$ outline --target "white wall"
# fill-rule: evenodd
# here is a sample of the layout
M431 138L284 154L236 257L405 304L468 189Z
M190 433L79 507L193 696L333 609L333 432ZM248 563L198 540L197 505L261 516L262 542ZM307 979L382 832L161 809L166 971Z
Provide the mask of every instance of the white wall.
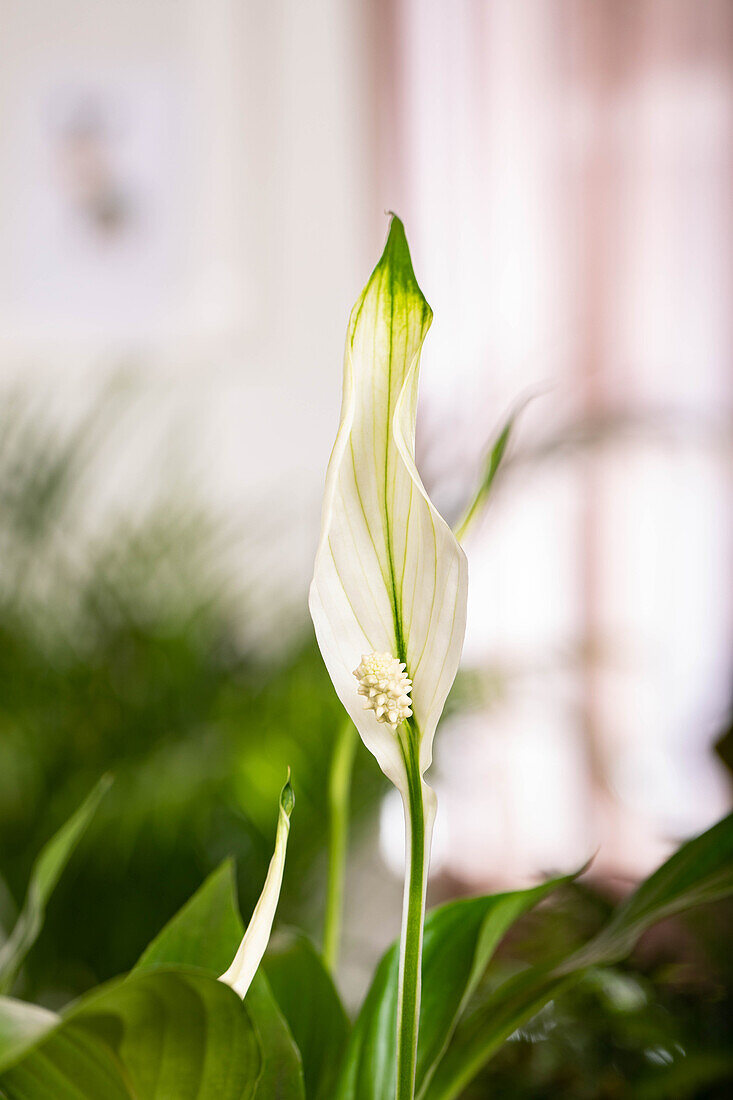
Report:
M276 572L278 552L296 564L304 587L318 520L320 488L337 420L343 339L349 310L380 248L370 201L374 173L362 3L329 0L245 3L229 0L3 0L0 42L0 381L45 390L52 405L75 408L120 364L133 369L150 396L127 453L119 453L115 480L145 485L152 456L147 443L167 424L185 424L186 439L174 458L193 467L210 500L246 517L254 503L263 502L288 525L269 564ZM57 132L65 104L89 92L111 107L111 159L138 206L130 232L112 243L89 240L69 218L59 179Z

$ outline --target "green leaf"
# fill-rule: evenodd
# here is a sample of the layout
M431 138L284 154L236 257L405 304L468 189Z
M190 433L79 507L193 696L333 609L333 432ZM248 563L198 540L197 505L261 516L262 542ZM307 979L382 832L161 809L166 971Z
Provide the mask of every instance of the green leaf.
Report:
M17 1062L0 1076L0 1087L10 1100L185 1100L251 1100L263 1063L251 1017L237 995L219 980L196 971L181 968L137 973L95 991L70 1008Z
M7 1100L107 1100L141 1100L106 1046L82 1032L71 1029L61 1029L50 1036L41 1046L34 1050L22 1061L0 1077L0 1094Z
M332 981L317 951L303 934L291 931L274 937L263 961L263 968L277 1002L285 1017L302 1056L307 1100L332 1100L336 1076L348 1034L348 1020Z
M42 928L47 904L72 853L81 838L111 782L110 777L104 776L72 816L43 848L33 865L23 908L9 937L0 949L0 993L7 992L11 987L28 952L35 942Z
M553 879L532 889L450 902L432 911L426 918L423 953L422 992L416 1078L417 1094L423 1095L436 1065L449 1040L458 1019L502 937L519 916L574 876ZM395 1038L397 1022L398 948L395 943L383 957L352 1033L337 1092L338 1100L392 1100L395 1088Z
M261 1048L263 1064L256 1091L256 1100L304 1100L306 1095L301 1055L261 967L253 978L244 1002L253 1022Z
M721 899L733 893L733 813L701 835L685 843L620 906L606 927L585 948L581 948L566 965L575 967L582 965L586 956L589 965L613 963L626 957L644 931L659 921L700 904Z
M499 432L491 446L482 471L479 484L471 501L467 507L462 518L456 528L456 536L459 541L463 539L468 529L480 511L485 505L493 487L497 475L505 457L508 446L518 418L531 399L530 396L514 409Z
M173 964L187 964L205 969L215 976L221 974L233 957L242 938L243 926L236 899L233 865L228 859L209 877L198 891L152 942L136 966L135 972ZM263 1063L256 1094L259 1100L304 1100L303 1069L298 1049L260 967L254 977L245 998L245 1004L258 1039Z
M226 860L210 875L199 889L150 944L136 965L135 972L173 964L183 964L208 970L215 976L220 975L230 963L242 938L244 930L236 899L236 887L232 860Z
M588 943L557 963L531 967L502 984L460 1022L453 1040L426 1093L426 1100L454 1100L509 1036L567 986L581 977L589 967L612 964L621 960L630 952L640 936L656 922L699 904L733 894L733 815L729 815L705 833L685 844L620 906L605 928Z
M59 1017L54 1013L38 1006L3 996L0 1000L0 1071L17 1060L28 1049L47 1034L59 1021Z

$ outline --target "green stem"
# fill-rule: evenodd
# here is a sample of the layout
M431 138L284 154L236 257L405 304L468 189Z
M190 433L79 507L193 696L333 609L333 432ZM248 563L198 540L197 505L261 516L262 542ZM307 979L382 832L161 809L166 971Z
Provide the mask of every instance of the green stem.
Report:
M338 735L332 758L329 780L329 846L327 891L323 943L323 960L331 975L335 977L338 961L341 933L343 906L345 867L348 839L350 790L354 758L357 742L357 731L351 720L347 719Z
M407 727L406 743L402 745L407 777L407 798L403 796L406 828L406 867L400 959L397 1034L397 1069L396 1100L413 1100L415 1092L415 1079L419 1021L423 930L425 913L427 874L426 820L423 784L419 766L419 737L411 722Z

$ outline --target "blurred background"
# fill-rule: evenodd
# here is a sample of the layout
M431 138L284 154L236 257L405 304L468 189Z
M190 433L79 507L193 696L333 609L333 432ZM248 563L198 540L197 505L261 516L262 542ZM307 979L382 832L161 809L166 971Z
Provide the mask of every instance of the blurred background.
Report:
M733 6L729 0L132 0L0 0L0 925L10 925L36 851L106 769L117 781L54 898L45 931L24 972L21 993L54 1004L130 966L147 941L225 854L236 854L244 914L256 900L271 852L277 793L290 764L298 797L281 914L319 936L324 891L327 771L341 716L312 637L306 606L325 468L338 420L343 339L349 311L381 250L390 209L404 218L418 279L436 314L423 357L418 453L424 479L444 515L455 520L471 495L488 448L510 413L523 409L487 510L466 541L472 579L464 666L438 739L433 779L441 801L432 878L433 897L522 886L549 871L574 869L595 852L594 867L541 933L564 941L601 919L606 905L730 807L733 751L733 322ZM730 927L721 908L674 927L608 980L585 984L495 1063L483 1087L505 1096L716 1096L730 1027ZM350 1005L358 1001L376 956L399 931L402 814L366 752L358 753L341 986ZM677 1049L688 1051L686 1086L655 1084ZM552 948L530 921L524 937L538 952Z

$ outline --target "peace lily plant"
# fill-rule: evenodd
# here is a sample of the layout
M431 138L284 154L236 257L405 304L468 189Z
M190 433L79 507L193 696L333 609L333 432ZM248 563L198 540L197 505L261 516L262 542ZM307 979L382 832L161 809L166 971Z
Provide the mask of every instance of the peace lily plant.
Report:
M327 472L322 528L309 602L318 642L336 691L365 744L402 797L405 817L407 861L399 970L396 1097L413 1097L419 1020L422 942L428 865L436 799L423 777L431 763L434 734L460 661L466 623L467 569L465 556L451 530L430 501L415 465L415 432L420 352L433 315L416 281L402 223L393 216L385 251L353 310L347 332L340 425Z
M292 929L270 938L282 883L294 796L289 776L280 796L274 853L261 895L245 931L238 909L231 862L224 862L150 944L128 975L99 987L57 1013L10 996L0 996L0 1096L7 1100L396 1100L456 1100L507 1039L584 974L623 959L654 921L733 893L733 817L684 845L624 902L595 937L554 957L497 977L491 966L498 943L517 919L575 876L569 875L515 892L460 899L425 914L425 894L436 801L424 777L431 763L434 734L460 661L466 616L467 566L459 541L431 503L416 468L414 447L419 356L432 314L416 282L402 224L393 217L384 253L353 310L347 334L341 419L327 474L322 527L309 601L319 646L347 717L336 742L329 784L330 855L322 952ZM406 827L406 869L401 937L384 955L353 1024L344 1011L333 980L338 954L355 730L402 797ZM108 785L106 778L38 856L16 924L0 948L0 993L10 994L41 928L49 896ZM512 434L513 415L497 436L458 530L461 537L488 498Z

